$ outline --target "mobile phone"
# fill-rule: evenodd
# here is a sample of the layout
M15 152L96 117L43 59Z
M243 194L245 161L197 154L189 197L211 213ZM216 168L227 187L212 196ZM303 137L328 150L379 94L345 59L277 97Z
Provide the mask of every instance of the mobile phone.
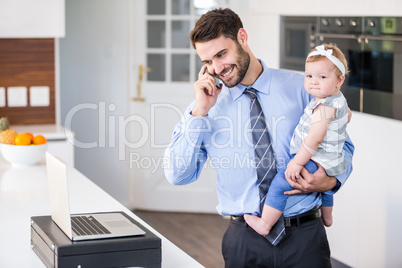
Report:
M215 80L215 84L216 88L220 89L221 87L221 83L219 79L220 78L218 78L215 76L211 74L214 78ZM206 69L206 73L209 73L208 69Z

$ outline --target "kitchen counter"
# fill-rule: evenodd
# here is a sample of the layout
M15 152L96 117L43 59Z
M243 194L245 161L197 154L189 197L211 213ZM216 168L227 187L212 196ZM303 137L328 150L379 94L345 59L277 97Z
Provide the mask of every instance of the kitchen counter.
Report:
M50 215L50 206L49 202L46 169L44 164L23 168L18 168L14 167L0 159L0 213L1 217L0 234L1 239L0 246L0 267L43 267L43 264L30 247L30 216ZM69 166L69 176L70 207L71 213L77 213L111 211L123 211L157 235L162 239L162 267L167 268L177 268L182 267L189 268L202 266L188 255L113 198L105 192L77 170Z

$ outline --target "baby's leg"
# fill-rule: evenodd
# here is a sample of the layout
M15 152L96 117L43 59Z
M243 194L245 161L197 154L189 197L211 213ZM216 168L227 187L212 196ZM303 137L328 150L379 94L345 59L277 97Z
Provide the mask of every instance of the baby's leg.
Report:
M261 235L267 235L270 231L273 226L278 220L282 214L282 212L265 204L264 205L261 219L259 216L248 215L244 215L244 217L248 225L252 227L255 231Z
M331 206L321 206L322 219L323 219L324 224L326 227L330 227L333 223L333 219L332 214L333 207Z
M271 228L263 221L263 219L257 216L253 215L245 214L244 216L245 220L249 226L253 228L257 233L264 236L268 234Z
M330 227L333 223L332 211L333 209L333 200L334 196L325 192L326 193L322 193L322 204L321 209L322 217L324 224L326 227Z
M333 223L332 211L333 205L333 195L325 192L326 193L322 193L322 204L321 208L322 218L325 226L330 227ZM314 162L310 160L305 166L307 170L311 173L313 173L317 170L317 166Z

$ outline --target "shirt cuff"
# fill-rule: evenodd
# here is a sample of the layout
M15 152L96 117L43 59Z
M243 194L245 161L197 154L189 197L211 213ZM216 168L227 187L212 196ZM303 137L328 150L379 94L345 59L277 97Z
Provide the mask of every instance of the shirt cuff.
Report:
M192 114L192 110L188 113L192 116L193 116ZM205 116L203 117L206 117L208 116L208 114ZM194 116L194 117L195 117L196 116Z
M325 193L330 194L332 195L336 193L340 188L342 185L342 183L335 177L337 180L337 182L335 186L330 190Z
M337 182L333 189L331 190L335 193L339 190L341 186L341 183L338 179Z

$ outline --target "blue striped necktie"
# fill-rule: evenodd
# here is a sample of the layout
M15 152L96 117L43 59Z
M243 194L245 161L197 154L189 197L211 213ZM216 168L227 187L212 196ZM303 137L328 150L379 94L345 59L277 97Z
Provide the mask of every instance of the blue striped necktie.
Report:
M253 140L256 166L257 172L261 212L264 205L266 196L270 185L277 172L275 162L272 146L265 120L265 118L260 104L257 98L257 90L253 88L248 88L243 92L251 99L250 110L250 126ZM270 232L266 237L273 245L277 245L285 235L284 218L283 220L283 213L281 217L278 221L272 228Z

